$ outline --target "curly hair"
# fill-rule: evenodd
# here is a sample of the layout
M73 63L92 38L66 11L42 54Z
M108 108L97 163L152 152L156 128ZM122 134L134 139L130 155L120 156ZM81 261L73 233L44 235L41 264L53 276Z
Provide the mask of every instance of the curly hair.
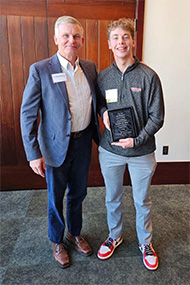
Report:
M132 19L126 18L121 18L117 20L112 22L112 23L108 25L107 33L108 39L110 39L110 35L111 31L116 29L117 28L121 28L121 29L130 31L132 37L134 40L134 32L135 34L134 27L134 21Z

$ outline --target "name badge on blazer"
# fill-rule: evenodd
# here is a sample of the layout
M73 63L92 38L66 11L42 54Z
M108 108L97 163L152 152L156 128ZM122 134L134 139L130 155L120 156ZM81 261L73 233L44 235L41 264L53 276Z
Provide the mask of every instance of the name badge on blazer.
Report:
M66 81L67 79L66 74L64 73L55 73L57 74L52 74L53 83L57 83Z

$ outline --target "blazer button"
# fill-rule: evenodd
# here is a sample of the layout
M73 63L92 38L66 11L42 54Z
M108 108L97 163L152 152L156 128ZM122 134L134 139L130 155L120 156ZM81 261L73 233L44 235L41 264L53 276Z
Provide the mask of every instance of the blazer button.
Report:
M71 117L69 117L68 120L71 120Z
M67 134L66 137L70 137L70 134Z

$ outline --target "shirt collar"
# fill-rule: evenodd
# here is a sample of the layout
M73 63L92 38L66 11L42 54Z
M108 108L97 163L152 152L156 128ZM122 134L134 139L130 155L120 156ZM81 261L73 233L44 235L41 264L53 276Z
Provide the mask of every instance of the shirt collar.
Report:
M75 62L75 70L73 68L72 64L65 58L58 53L60 52L57 52L57 55L60 63L62 67L68 71L75 71L78 69L79 65L79 58L78 56Z

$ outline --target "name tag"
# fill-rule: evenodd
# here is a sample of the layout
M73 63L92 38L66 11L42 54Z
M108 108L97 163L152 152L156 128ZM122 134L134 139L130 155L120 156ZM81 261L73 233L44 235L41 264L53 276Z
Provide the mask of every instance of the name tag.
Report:
M55 73L57 74L52 74L53 83L57 83L66 81L67 79L66 74L64 73Z
M110 89L105 91L106 95L106 102L109 103L117 102L118 100L118 90L116 89Z

